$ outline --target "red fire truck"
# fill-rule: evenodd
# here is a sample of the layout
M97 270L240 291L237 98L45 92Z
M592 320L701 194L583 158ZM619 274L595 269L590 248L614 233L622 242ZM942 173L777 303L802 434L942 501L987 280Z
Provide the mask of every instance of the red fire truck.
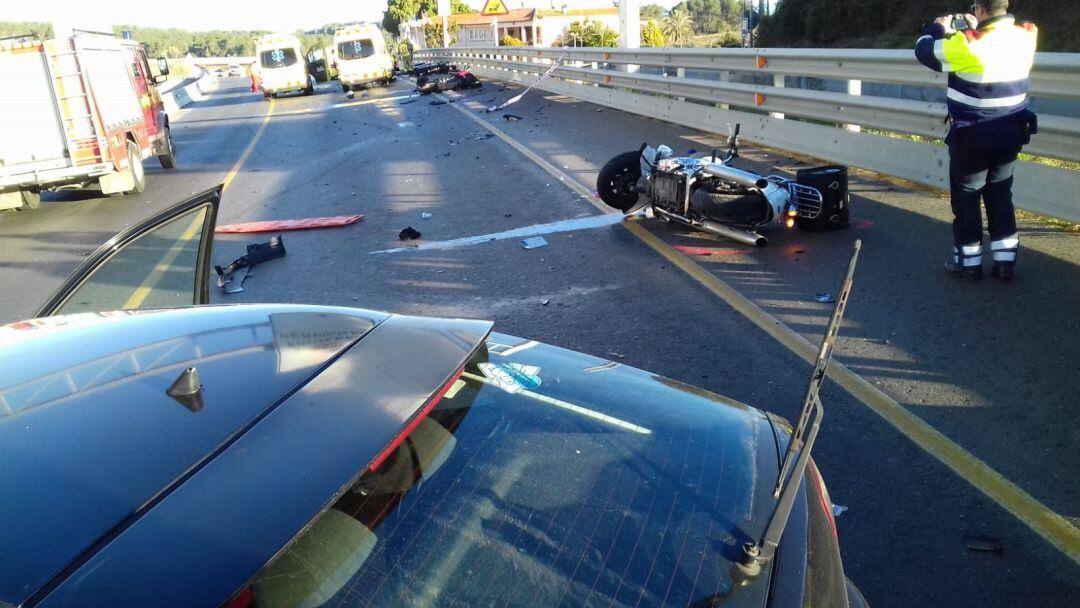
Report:
M176 166L168 116L156 87L169 74L166 60L158 59L156 72L152 72L143 45L106 34L76 31L73 36L43 41L32 35L0 39L0 73L4 92L0 97L0 209L36 209L42 190L100 185L104 195L144 191L146 183L143 161L155 155L166 170Z

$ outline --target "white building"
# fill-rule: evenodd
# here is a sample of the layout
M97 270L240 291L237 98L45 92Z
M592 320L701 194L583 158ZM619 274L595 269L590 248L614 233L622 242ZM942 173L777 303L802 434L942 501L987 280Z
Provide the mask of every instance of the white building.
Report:
M530 46L550 47L560 43L572 47L573 42L564 38L571 24L582 21L599 22L615 31L619 32L619 10L613 7L600 8L555 10L549 9L512 9L509 14L497 18L498 30L496 35L493 25L496 18L483 16L478 13L462 14L453 17L457 32L457 47L473 47L496 46L506 36L512 36Z

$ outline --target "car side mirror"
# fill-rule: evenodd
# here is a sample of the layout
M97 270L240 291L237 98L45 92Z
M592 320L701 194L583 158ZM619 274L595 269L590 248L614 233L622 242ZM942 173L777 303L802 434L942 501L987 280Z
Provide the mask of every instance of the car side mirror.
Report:
M170 72L167 59L163 57L157 58L157 64L159 73L163 76L167 76Z

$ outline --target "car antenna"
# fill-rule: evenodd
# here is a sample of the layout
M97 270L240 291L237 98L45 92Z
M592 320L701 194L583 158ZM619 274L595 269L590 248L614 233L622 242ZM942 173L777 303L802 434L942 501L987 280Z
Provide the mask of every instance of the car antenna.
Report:
M763 566L773 558L789 518L815 442L823 415L823 407L819 398L819 390L825 376L853 282L853 275L861 248L861 240L856 240L845 278L822 342L807 390L798 423L793 431L784 457L780 466L780 472L773 494L776 506L759 541L744 543L742 557L737 563L738 567L748 575L755 576L761 572Z

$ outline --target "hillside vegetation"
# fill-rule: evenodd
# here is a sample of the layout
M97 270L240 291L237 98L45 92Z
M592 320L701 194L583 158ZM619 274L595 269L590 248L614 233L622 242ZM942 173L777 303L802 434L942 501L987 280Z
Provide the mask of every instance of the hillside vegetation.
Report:
M923 26L937 16L966 9L971 3L967 0L780 0L774 15L765 20L760 29L760 47L816 47L907 48L913 45ZM1080 12L1061 0L1012 0L1010 10L1018 19L1032 21L1039 27L1039 51L1080 52Z

